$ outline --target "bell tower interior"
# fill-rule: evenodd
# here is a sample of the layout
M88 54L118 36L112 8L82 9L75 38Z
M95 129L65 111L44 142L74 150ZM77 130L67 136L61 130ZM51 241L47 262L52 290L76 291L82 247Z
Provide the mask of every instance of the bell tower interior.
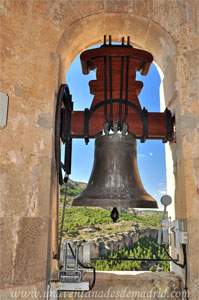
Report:
M0 284L0 293L3 299L23 299L22 292L38 292L37 297L45 294L48 282L54 278L57 268L53 253L57 253L57 181L54 145L55 106L59 86L65 82L65 74L75 57L90 47L102 43L104 35L111 35L113 42L119 43L122 37L130 36L135 47L151 53L162 74L161 93L161 108L168 108L175 117L175 143L167 143L166 148L167 188L174 201L170 216L184 221L188 237L187 251L188 285L191 300L197 300L199 292L199 261L196 255L199 247L198 168L199 163L198 152L198 100L199 95L198 84L199 69L198 50L199 38L197 29L199 24L198 13L199 9L197 1L156 1L105 1L76 0L36 1L18 1L8 0L1 3L1 28L2 38L1 57L2 79L0 83L0 90L8 99L7 123L1 128L1 202L0 210L1 234L0 261L1 265ZM134 277L111 274L99 275L99 285L108 291L111 282L121 290L133 285L135 289L144 284L150 290L153 285L163 290L170 284L174 290L182 284L185 275L180 268L172 266L175 273L161 277L157 274L137 275L135 283ZM171 248L171 255L183 254Z

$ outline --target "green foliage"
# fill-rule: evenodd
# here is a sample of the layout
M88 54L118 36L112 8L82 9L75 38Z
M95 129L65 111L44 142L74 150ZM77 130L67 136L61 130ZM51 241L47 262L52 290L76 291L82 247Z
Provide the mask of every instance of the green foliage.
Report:
M99 224L103 225L110 224L112 225L106 228L107 233L111 233L113 230L113 222L110 216L110 211L101 208L83 207L66 207L65 214L64 230L69 236L75 234L77 235L81 229L88 227L93 227ZM160 222L160 216L148 217L143 217L138 215L134 215L131 213L121 213L118 223L122 223L122 221L128 221L128 222L137 224L141 224L145 227L149 228L156 227ZM60 207L60 219L62 215L62 207Z
M137 261L122 261L122 259L129 259L127 258L139 259L139 258L143 259L147 258L148 259L158 258L163 259L168 259L167 255L163 249L158 245L156 240L151 237L145 237L140 238L131 248L127 248L119 249L117 252L111 253L105 258L113 258L118 260L111 261L102 259L106 257L102 257L97 261L92 263L93 266L95 266L96 270L101 270L99 271L105 270L109 271L113 270L118 271L133 271L146 270L155 271L159 267L165 271L170 271L170 266L169 262L148 262L136 260Z
M75 197L76 196L82 192L82 188L75 184L70 183L70 181L69 181L67 193L67 196L71 196ZM65 194L65 187L63 184L60 188L60 194L63 195Z
M94 226L92 225L99 224L107 224L112 223L112 221L110 217L110 212L106 210L98 208L77 207L66 207L65 214L64 230L68 235L72 235L76 232L78 235L78 231L85 227ZM60 208L60 219L61 221L62 212L62 208Z
M78 233L79 229L86 227L92 227L98 224L104 225L111 224L111 226L106 229L109 234L113 229L113 223L110 217L110 212L111 211L99 208L77 207L67 207L66 212L64 228L65 232L70 235L75 232ZM117 223L121 223L123 221L128 222L135 227L139 227L140 226L150 228L155 228L159 225L162 215L155 212L148 211L149 215L144 216L136 215L130 212L120 213L119 219ZM77 182L69 180L68 184L67 197L67 206L71 205L73 198L77 196L86 187L86 183ZM62 215L62 208L64 197L65 191L65 187L63 184L60 188L60 215Z
M98 236L99 232L104 235L104 241L108 238L110 234L115 233L125 232L130 229L154 228L158 228L163 214L159 212L146 211L141 215L137 215L131 212L120 213L119 219L115 224L110 217L110 211L101 208L83 207L70 207L73 198L79 194L86 187L86 183L75 182L69 179L67 197L67 206L65 211L64 230L64 238L74 238L83 242L86 240L91 240L94 236ZM160 259L168 258L166 254L153 238L141 237L130 249L128 248L119 249L117 252L108 254L110 258L116 258L118 261L97 260L94 264L97 270L127 270L131 271L142 270L146 270L155 271L159 267L166 271L169 271L169 262L160 262L148 263L140 261L123 261L120 259L131 258L162 258ZM62 213L65 190L65 186L61 186L60 191L60 208L59 212L60 224L61 224Z
M87 184L86 183L76 182L72 180L69 179L67 187L67 203L70 204L72 203L73 198L77 196L79 194L85 189ZM65 191L66 187L67 186L64 185L60 186L60 202L63 203L64 199Z
M143 223L144 225L151 226L156 226L160 223L161 217L162 219L161 215L149 216L141 216L132 214L127 212L128 213L122 213L120 214L120 218L121 220L125 220L139 223Z

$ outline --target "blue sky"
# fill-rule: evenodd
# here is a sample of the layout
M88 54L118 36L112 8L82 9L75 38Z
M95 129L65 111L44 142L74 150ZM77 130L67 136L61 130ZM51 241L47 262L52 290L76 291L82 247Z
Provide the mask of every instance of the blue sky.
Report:
M166 194L166 181L165 158L165 147L161 140L147 140L144 144L137 140L137 149L138 157L137 155L138 166L142 182L147 192L157 200L160 208L161 206L159 201L162 195ZM66 76L66 81L69 86L70 92L72 95L72 99L74 103L74 110L83 110L90 107L93 97L89 92L88 82L96 78L94 70L87 75L82 74L79 55L71 65ZM92 168L94 155L94 139L90 139L90 143L86 146L83 139L73 139L72 154L72 170L70 178L77 181L87 182L90 176ZM147 76L142 76L137 71L137 79L143 82L144 86L139 96L139 100L142 107L146 107L149 112L159 112L160 110L159 90L160 82L160 77L155 65L153 63Z

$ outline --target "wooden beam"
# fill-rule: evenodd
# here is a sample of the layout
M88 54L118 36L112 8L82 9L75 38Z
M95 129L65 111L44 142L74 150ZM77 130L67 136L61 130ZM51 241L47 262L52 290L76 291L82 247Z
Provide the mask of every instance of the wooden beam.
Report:
M154 139L152 138L161 139L166 136L167 121L166 123L166 113L152 113L148 113L148 138ZM71 134L72 138L84 138L84 111L73 111L71 118ZM143 133L143 125L142 120L139 114L135 112L129 112L128 117L126 121L129 126L129 132L135 134L136 138L142 137ZM103 125L105 121L103 112L95 112L90 119L89 126L89 137L92 138L96 137L97 134L102 131ZM118 115L117 113L112 116L115 121Z

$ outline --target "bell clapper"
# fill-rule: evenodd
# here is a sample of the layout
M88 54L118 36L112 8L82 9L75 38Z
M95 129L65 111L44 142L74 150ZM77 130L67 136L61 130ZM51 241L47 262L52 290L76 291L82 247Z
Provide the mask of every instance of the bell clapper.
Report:
M119 217L119 213L116 207L114 207L111 213L111 215L110 215L114 223L115 222L117 221Z

